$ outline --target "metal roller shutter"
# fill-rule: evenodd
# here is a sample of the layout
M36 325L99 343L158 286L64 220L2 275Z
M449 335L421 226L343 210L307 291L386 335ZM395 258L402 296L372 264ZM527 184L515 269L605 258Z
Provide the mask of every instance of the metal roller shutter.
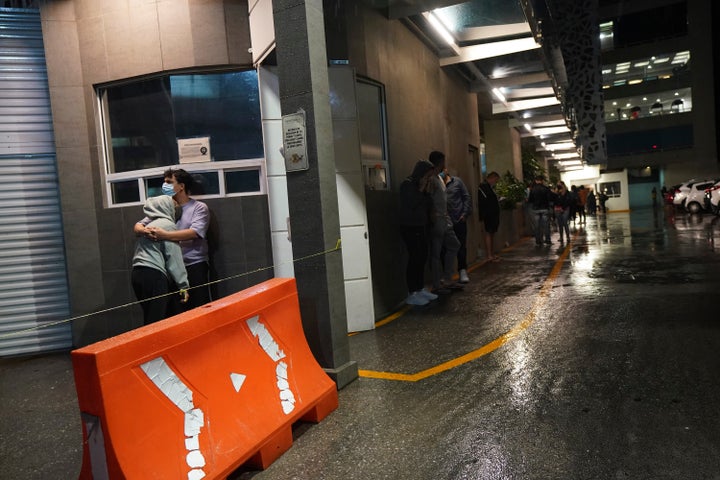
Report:
M20 355L69 348L72 342L70 324L60 322L69 316L69 300L53 131L40 17L38 11L0 8L0 356ZM54 322L60 323L47 327L40 326Z

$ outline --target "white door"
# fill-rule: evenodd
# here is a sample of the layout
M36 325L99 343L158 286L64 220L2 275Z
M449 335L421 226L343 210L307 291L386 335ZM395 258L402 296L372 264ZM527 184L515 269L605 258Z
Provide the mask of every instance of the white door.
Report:
M356 95L356 82L354 72L351 68L342 66L329 68L330 96L333 124L337 190L339 209L348 328L349 332L368 330L373 329L375 321L365 195L365 186L361 161L360 142Z

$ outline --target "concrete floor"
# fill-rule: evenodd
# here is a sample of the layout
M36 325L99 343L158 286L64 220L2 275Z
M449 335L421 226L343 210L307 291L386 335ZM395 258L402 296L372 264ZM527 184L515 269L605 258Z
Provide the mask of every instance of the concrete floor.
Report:
M340 407L318 425L298 424L293 447L265 471L239 470L231 479L682 479L720 479L720 417L716 400L720 391L720 319L717 293L720 289L720 219L649 209L594 218L576 228L571 246L536 247L529 238L502 253L502 262L483 264L471 272L471 282L465 290L440 299L434 306L413 309L373 331L351 336L352 356L361 369L362 377L339 392ZM0 361L0 479L77 479L81 460L80 421L68 354Z

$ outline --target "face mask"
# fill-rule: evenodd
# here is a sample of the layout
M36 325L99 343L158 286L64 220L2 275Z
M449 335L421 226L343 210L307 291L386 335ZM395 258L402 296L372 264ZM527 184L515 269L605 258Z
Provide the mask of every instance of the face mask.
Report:
M445 179L446 177L446 173L444 172L440 172L439 174L440 178Z
M175 193L173 185L168 183L163 183L162 186L162 193L165 195L173 196Z

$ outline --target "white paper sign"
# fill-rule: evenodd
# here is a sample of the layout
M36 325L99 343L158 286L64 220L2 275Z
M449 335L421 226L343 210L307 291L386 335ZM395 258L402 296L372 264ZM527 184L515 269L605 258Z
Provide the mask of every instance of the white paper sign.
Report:
M308 169L309 165L307 156L306 141L305 112L301 110L297 113L286 115L282 117L283 138L283 150L286 168L288 172Z
M210 137L195 137L193 138L177 139L179 159L179 163L183 164L186 163L211 162L210 142Z

